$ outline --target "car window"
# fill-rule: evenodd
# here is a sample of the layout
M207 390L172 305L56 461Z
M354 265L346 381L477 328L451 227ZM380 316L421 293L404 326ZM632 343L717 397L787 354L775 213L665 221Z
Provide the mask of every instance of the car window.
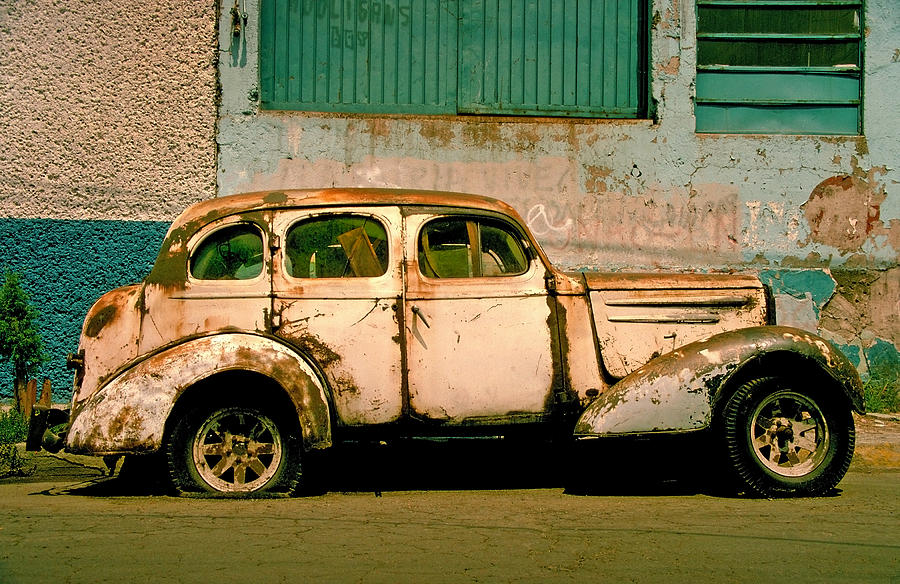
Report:
M421 231L418 244L419 269L424 276L439 278L492 277L520 275L528 269L528 256L520 240L511 227L501 222L488 219L456 218L449 217L430 221Z
M287 273L292 277L304 278L378 277L386 273L388 264L387 235L384 226L375 218L355 215L331 215L301 221L292 226L287 233L285 252L285 265Z
M242 280L253 279L261 274L264 260L262 235L257 227L249 224L239 224L230 226L217 230L209 235L195 248L190 261L190 272L194 278L202 280Z

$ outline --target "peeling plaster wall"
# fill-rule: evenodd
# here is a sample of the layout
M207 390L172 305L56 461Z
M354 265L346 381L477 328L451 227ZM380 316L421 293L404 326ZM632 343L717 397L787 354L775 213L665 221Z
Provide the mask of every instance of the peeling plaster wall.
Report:
M294 187L358 186L405 187L476 192L507 200L523 214L553 261L565 268L620 269L755 270L773 285L783 321L819 331L854 355L865 374L865 353L883 339L897 350L897 254L900 249L900 129L898 91L900 76L900 7L895 0L869 0L866 4L864 137L695 134L693 108L696 55L695 4L685 0L652 0L651 70L655 120L632 121L430 116L362 116L259 111L257 78L258 8L256 0L246 2L250 19L242 37L233 40L224 5L220 30L222 102L219 121L219 193Z
M5 50L0 65L0 270L19 270L41 316L38 322L50 359L40 372L51 379L56 399L68 399L73 377L64 367L65 354L76 350L85 311L100 294L112 288L140 280L148 272L169 222L187 205L216 195L216 151L215 134L217 107L216 1L212 0L186 2L166 0L151 3L116 0L17 0L0 4L0 45ZM7 365L0 363L0 398L11 395L12 375Z

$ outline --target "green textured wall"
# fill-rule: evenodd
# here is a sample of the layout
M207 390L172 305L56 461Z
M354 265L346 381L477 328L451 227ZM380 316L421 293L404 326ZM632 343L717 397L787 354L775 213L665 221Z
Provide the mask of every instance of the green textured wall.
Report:
M87 310L101 294L119 286L137 282L144 278L152 266L168 225L164 222L21 219L0 219L0 270L10 269L21 273L33 304L41 312L38 324L50 360L43 366L39 379L51 378L55 400L61 401L71 396L72 374L65 368L65 356L77 349L79 333ZM11 397L13 384L11 368L4 363L0 368L0 399Z

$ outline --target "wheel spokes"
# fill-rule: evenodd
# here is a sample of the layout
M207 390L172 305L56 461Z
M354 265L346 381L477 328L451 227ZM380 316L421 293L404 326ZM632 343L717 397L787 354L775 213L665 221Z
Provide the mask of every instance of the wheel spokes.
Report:
M221 477L225 472L233 466L234 460L233 456L222 456L214 467L211 468L210 472L217 477Z
M761 463L772 471L785 476L801 476L808 473L820 463L824 457L827 446L827 427L821 412L813 401L801 394L792 391L782 390L771 395L759 404L751 419L752 436L751 443Z
M282 460L283 448L278 428L269 418L253 410L238 408L231 408L213 413L197 432L193 450L195 468L202 479L213 489L226 492L249 492L264 487L274 476Z

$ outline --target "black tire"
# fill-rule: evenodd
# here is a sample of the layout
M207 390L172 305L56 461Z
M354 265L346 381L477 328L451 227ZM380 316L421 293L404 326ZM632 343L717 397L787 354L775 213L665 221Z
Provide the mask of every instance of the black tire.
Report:
M851 462L855 440L855 428L850 409L845 400L818 387L809 387L811 382L779 377L763 377L744 382L726 401L721 411L718 429L724 444L726 460L730 466L739 490L766 497L823 495L831 492L845 474Z
M182 493L212 493L227 496L248 496L264 493L294 493L301 477L300 456L300 442L297 432L290 432L291 425L257 405L248 405L237 402L224 405L200 407L187 412L176 423L167 444L167 459L170 477L175 488Z

